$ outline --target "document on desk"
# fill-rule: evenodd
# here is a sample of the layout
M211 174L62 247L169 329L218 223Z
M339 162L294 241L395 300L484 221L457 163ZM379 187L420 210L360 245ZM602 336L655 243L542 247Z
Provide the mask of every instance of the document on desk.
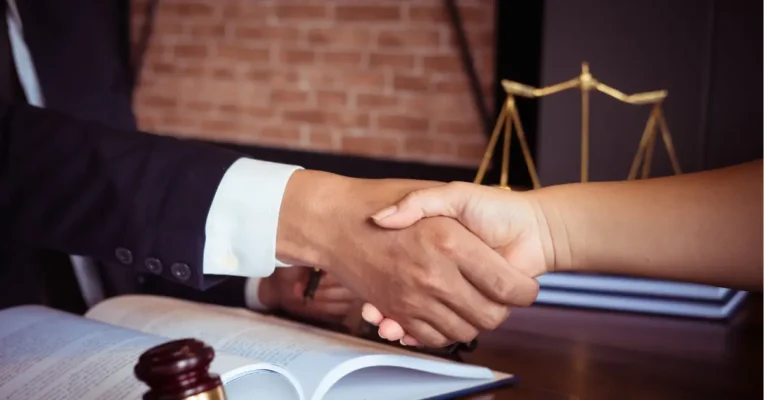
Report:
M0 311L0 399L138 399L148 388L133 376L133 368L141 353L151 347L169 340L192 337L205 341L215 349L216 355L211 370L221 375L229 399L273 398L278 399L413 399L446 398L513 383L515 376L482 367L453 362L392 347L241 309L216 306L154 296L132 295L109 299L97 305L82 317L38 306L21 306Z

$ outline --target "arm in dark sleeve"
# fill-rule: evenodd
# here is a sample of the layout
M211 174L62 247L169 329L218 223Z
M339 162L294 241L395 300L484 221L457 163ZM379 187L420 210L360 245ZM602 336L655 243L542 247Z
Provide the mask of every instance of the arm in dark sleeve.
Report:
M243 308L246 307L245 296L245 287L247 282L247 278L235 276L229 277L222 282L204 291L195 290L187 286L167 284L162 278L155 277L151 275L146 275L144 282L141 288L143 294L147 294L173 297L203 303Z
M149 264L161 265L161 277L198 289L205 289L220 281L222 277L202 275L205 238L205 221L218 185L229 166L241 156L236 153L209 145L139 132L114 130L98 123L83 122L51 111L28 106L1 106L0 114L0 228L5 229L16 239L43 248L92 257L107 264L121 264L149 272Z

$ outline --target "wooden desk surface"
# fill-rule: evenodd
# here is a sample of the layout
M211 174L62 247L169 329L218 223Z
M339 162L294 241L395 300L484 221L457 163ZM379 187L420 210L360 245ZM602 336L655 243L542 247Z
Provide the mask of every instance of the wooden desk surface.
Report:
M501 328L495 331L481 334L476 352L464 356L464 361L516 374L521 380L516 386L469 397L470 399L762 399L762 296L751 296L733 320L725 322L712 322L665 317L545 307L534 307L515 311Z

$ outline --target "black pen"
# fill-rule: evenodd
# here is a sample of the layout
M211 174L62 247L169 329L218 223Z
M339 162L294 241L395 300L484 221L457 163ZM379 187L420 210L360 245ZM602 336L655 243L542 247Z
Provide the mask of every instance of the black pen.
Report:
M454 343L447 347L447 352L450 354L454 354L459 351L471 352L476 349L478 343L476 338L467 343L460 342Z
M313 268L310 273L308 281L305 289L303 293L303 297L306 303L313 298L323 275L323 272L318 268Z

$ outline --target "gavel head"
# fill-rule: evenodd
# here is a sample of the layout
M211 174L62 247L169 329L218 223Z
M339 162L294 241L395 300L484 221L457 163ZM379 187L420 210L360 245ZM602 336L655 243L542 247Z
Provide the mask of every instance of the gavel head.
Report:
M150 390L144 394L143 400L181 400L196 396L200 398L206 397L210 400L224 399L222 383L218 375L209 373L209 368L214 356L214 350L204 342L194 339L181 339L162 344L145 351L140 357L134 371L136 377L149 386Z

